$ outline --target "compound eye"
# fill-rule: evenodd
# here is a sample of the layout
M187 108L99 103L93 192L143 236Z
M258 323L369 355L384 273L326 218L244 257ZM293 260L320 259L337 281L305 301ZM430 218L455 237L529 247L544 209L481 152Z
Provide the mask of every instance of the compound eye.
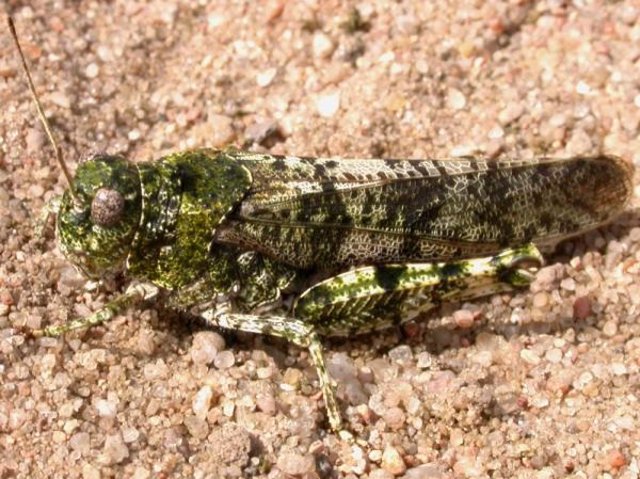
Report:
M91 205L91 219L94 224L105 227L113 226L118 223L122 216L124 210L125 202L124 198L120 192L109 188L101 188L96 192Z

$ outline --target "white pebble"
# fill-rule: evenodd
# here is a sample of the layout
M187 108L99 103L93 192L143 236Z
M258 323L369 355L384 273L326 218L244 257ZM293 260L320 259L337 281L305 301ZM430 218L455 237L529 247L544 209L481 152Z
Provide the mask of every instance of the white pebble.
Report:
M316 99L316 109L319 115L325 118L331 118L336 114L340 107L341 95L339 90L335 90L325 94L319 95Z
M129 443L135 442L140 436L140 433L136 428L132 427L127 427L123 429L122 430L122 435L124 442Z
M333 52L335 50L335 46L331 38L327 35L321 32L316 32L318 33L314 34L312 46L314 56L318 58L326 58L330 56Z
M463 93L456 89L452 88L453 89L449 89L447 97L447 103L448 107L457 110L463 109L466 105L466 99Z
M109 62L113 60L113 55L112 50L107 47L103 45L98 47L96 51L98 58L104 62Z
M575 291L576 287L576 284L574 279L569 277L562 280L560 284L561 288L568 291Z
M195 415L201 419L205 419L209 411L211 403L213 396L213 390L209 385L205 385L197 392L193 400L192 405L192 409Z
M488 133L488 138L495 140L499 139L504 137L504 131L502 127L495 125Z
M117 404L104 399L101 399L97 401L95 406L97 411L100 416L110 418L115 417L117 410Z
M540 395L536 395L531 401L531 405L536 408L541 409L546 408L549 404L549 399L544 396Z
M590 86L585 82L581 80L577 83L576 88L576 92L579 94L584 95L588 95L592 93L592 90Z
M625 364L621 363L612 363L610 367L611 371L615 376L619 376L626 375L628 371L628 370Z
M270 68L266 70L261 72L256 75L256 82L258 86L263 88L271 84L277 73L277 68Z
M540 364L541 360L539 356L533 351L530 349L522 349L520 352L520 356L522 360L529 364L533 365L537 365Z
M136 141L140 139L141 138L141 134L140 130L136 128L128 132L128 139L131 141Z
M223 414L227 417L232 417L234 413L235 409L235 404L232 402L228 402L223 405Z
M552 348L546 352L545 357L548 361L552 363L556 363L556 364L562 361L563 355L562 351L560 349L556 348Z
M452 147L449 154L453 157L458 158L462 157L473 156L477 150L476 146L472 145L457 145Z
M92 79L97 77L99 73L99 68L97 64L96 63L92 63L87 66L85 70L85 74L88 78Z

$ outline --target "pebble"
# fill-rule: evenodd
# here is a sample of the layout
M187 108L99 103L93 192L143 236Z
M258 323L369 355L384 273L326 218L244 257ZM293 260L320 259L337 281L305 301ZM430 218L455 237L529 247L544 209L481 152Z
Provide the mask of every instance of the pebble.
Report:
M115 434L109 435L106 438L102 455L100 459L104 463L108 465L112 465L120 463L129 457L129 450L127 446L124 442L120 434Z
M573 306L573 318L579 320L584 320L592 314L592 309L590 297L582 296L575 299Z
M277 412L277 407L275 399L273 395L269 394L258 394L256 397L256 405L258 409L266 414L273 416Z
M405 423L406 417L403 411L398 407L391 407L385 411L383 417L387 425L393 430L398 430L403 427Z
M151 380L159 380L166 379L169 373L169 369L165 362L161 359L159 359L154 363L149 363L144 365L143 371L145 378Z
M546 408L549 404L549 399L543 396L537 395L531 400L531 406L540 409Z
M545 292L538 292L533 296L533 300L532 302L534 307L537 308L543 308L547 306L549 302L549 295Z
M55 91L50 93L48 97L48 101L62 108L67 109L71 108L71 101L69 97L63 93L59 91Z
M571 136L567 143L566 148L568 155L580 155L588 153L593 147L591 136L581 128L578 128L573 131Z
M227 369L231 367L235 364L235 357L232 351L228 350L225 350L216 355L214 359L214 366L218 369L223 370Z
M83 455L89 454L91 444L90 443L90 435L85 432L79 432L72 435L69 439L69 446L74 450L78 452Z
M472 327L474 323L475 318L475 314L473 312L466 309L461 309L456 311L455 311L453 315L453 319L457 327L464 329L468 329Z
M340 107L341 99L341 94L339 90L335 90L317 96L315 103L316 105L316 109L319 115L325 118L330 118L334 116L338 111Z
M64 431L67 435L72 433L78 426L80 422L76 419L72 419L64 422L63 429Z
M401 365L407 364L413 360L413 353L410 346L406 345L400 345L390 350L388 354L390 359L397 363Z
M201 419L205 419L210 408L211 403L214 395L212 389L209 385L205 385L197 392L192 402L192 409L194 413L197 417Z
M222 147L226 146L234 140L236 135L233 125L233 120L227 116L216 114L208 115L208 118L206 122L197 123L193 130L194 136L201 138L206 138L208 146L215 147Z
M607 462L610 467L614 469L618 469L626 465L627 461L625 456L620 450L614 449L607 453Z
M43 196L45 192L44 188L39 184L34 184L29 186L28 191L28 195L33 198L39 198Z
M402 457L396 448L391 446L387 446L384 450L382 455L381 462L381 467L386 471L392 474L397 476L403 474L407 468L405 463Z
M233 417L235 410L235 405L232 401L228 401L223 404L222 408L223 414L227 417Z
M382 469L376 469L369 474L369 479L392 479L395 477L392 473Z
M45 137L43 133L40 129L36 128L28 128L25 137L27 152L32 154L40 151L44 145Z
M569 291L575 291L576 287L575 279L571 278L566 278L561 281L560 285L562 289Z
M450 477L450 476L444 474L436 465L430 464L424 464L413 468L408 469L402 479L444 479Z
M522 360L531 365L536 365L540 364L541 360L541 359L538 354L534 351L530 349L525 348L520 351L520 356Z
M558 363L562 361L563 355L562 350L561 350L557 348L552 348L545 353L545 359L552 363Z
M364 473L368 465L366 453L362 448L357 445L353 445L351 448L351 452L347 468L342 470L359 475Z
M107 63L113 61L113 52L110 48L105 45L99 45L96 51L98 58L102 61Z
M433 355L426 351L424 352L420 352L416 357L417 363L416 361L416 366L421 369L428 369L433 367L437 362Z
M321 32L316 32L313 37L312 46L313 51L313 55L317 58L327 58L332 54L335 49L335 45L331 38L327 35Z
M117 403L113 402L103 399L97 401L95 406L97 411L100 416L108 418L112 418L116 416L117 410Z
M91 63L86 67L85 72L85 74L87 78L92 79L96 78L99 74L99 66L95 63Z
M277 461L277 466L283 473L295 476L301 476L305 474L310 473L314 470L314 460L312 455L303 455L295 453L285 453L280 456Z
M637 21L640 14L640 8L635 5L623 5L620 12L620 19L626 24L632 26Z
M586 371L581 374L580 375L573 383L574 388L578 390L582 390L595 379L592 373L588 371Z
M277 121L273 120L266 120L264 121L259 121L248 126L245 130L244 135L247 141L257 144L264 145L268 145L270 141L275 140L283 134Z
M137 466L134 471L132 477L132 479L149 479L151 476L151 472L147 469L143 467L139 466Z
M536 281L545 286L545 289L555 282L557 278L557 268L554 266L547 266L549 267L544 267L540 269L536 275Z
M219 351L223 351L225 347L224 338L218 333L211 331L202 331L194 334L192 345L190 351L190 356L195 365L209 365L214 361Z
M272 377L274 372L273 368L269 366L265 367L263 367L257 368L256 372L256 376L260 379L268 379Z
M132 443L136 441L137 441L140 436L140 433L136 428L132 427L126 427L122 429L122 437L125 443Z
M628 370L625 364L617 362L611 364L610 369L611 369L611 373L616 376L622 376L627 374Z
M460 110L465 107L467 102L466 98L462 92L457 89L453 88L449 90L447 96L447 106L452 109L456 110Z
M83 479L100 479L101 477L100 470L94 466L88 463L86 463L82 465L82 475Z
M378 449L373 449L373 450L369 452L368 457L371 462L377 463L381 461L382 457L382 451Z
M452 157L457 158L473 156L477 149L476 145L470 144L459 144L461 145L456 145L451 148L449 153Z
M133 142L138 140L140 139L142 135L141 131L137 128L135 128L129 131L127 136L129 140Z
M270 68L258 73L256 76L256 82L259 87L264 88L270 85L273 81L277 73L277 68Z
M503 138L505 133L503 128L499 126L494 126L494 127L490 129L487 135L489 139L496 140Z
M612 337L616 335L618 331L618 325L616 320L608 320L604 325L602 330L604 335L610 337Z
M195 416L186 416L183 422L188 431L194 438L199 439L203 439L207 436L209 431L209 427L207 423L204 419L199 418Z
M580 80L576 85L576 92L581 95L589 95L593 92L592 91L591 87L584 81Z
M498 120L503 127L506 126L520 118L524 112L524 106L520 103L509 103L504 109L499 112L498 116Z

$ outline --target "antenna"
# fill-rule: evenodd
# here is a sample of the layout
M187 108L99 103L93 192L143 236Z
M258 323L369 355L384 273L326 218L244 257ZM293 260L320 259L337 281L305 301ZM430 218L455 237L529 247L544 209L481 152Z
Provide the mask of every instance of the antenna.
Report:
M56 158L69 185L72 186L72 178L62 156L62 151L58 145L54 137L35 89L32 77L19 42L14 23L12 18L8 15L7 19L9 28L21 59L23 69L26 75L30 91L38 112L38 116L45 130L51 144L56 154ZM69 191L74 198L76 198L71 187Z

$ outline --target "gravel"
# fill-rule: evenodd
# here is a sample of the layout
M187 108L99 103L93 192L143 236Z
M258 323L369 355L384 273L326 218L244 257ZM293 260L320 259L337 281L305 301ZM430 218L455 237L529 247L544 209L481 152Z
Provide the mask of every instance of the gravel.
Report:
M636 478L640 475L640 321L640 252L639 185L628 212L610 225L560 245L528 290L441 308L427 321L368 337L326 342L330 369L335 372L343 415L357 441L351 444L328 432L316 377L306 351L266 337L210 331L178 314L152 306L127 311L106 325L60 338L29 339L20 330L62 322L101 308L125 284L113 280L98 288L85 288L86 281L59 254L50 228L38 236L33 223L48 200L66 187L38 121L6 28L0 36L0 423L0 477L171 477L438 478L471 477L514 478L605 477ZM274 153L317 156L416 158L473 155L531 158L541 155L565 156L606 150L640 164L640 9L634 0L578 2L474 2L370 1L358 2L152 2L11 2L5 7L13 15L45 109L72 171L93 151L122 152L134 161L150 160L179 149L235 143Z

